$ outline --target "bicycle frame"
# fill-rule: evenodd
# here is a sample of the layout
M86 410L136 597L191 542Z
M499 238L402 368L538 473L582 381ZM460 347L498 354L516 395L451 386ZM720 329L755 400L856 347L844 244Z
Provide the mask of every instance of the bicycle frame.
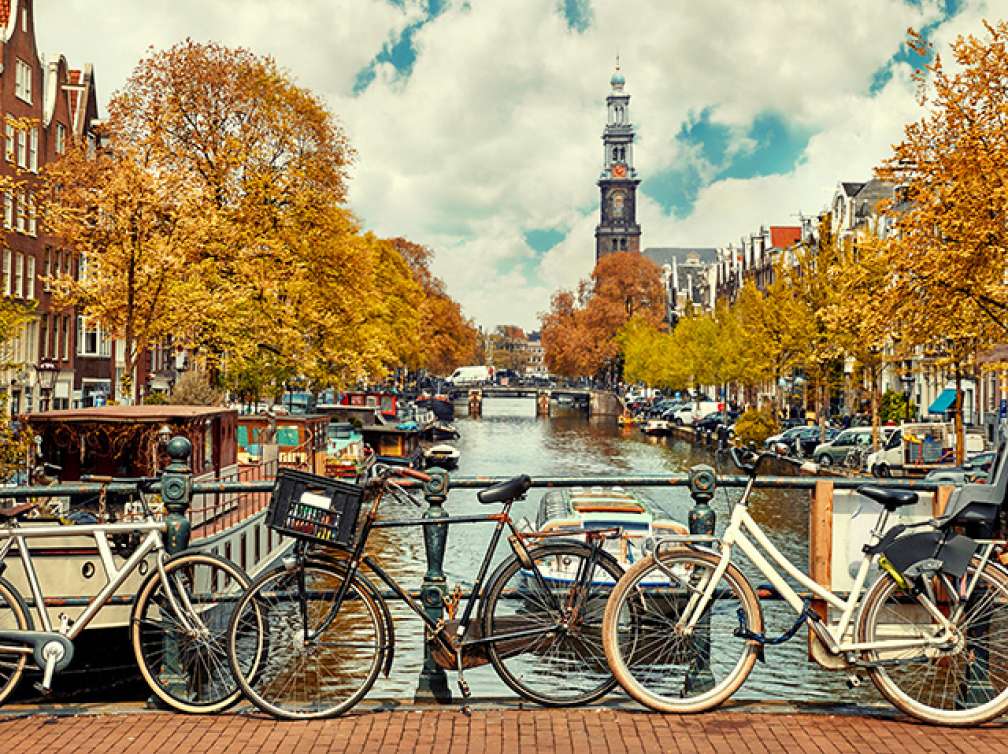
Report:
M476 603L483 591L483 585L505 526L510 529L512 548L520 558L519 547L523 548L526 539L540 539L546 537L519 533L509 514L514 501L507 502L499 513L466 515L427 519L377 520L377 511L381 496L371 506L349 561L348 573L336 595L330 613L314 633L322 633L335 619L352 581L362 563L393 591L425 624L429 632L453 652L444 621L435 621L418 602L382 566L378 559L363 552L371 530L375 528L394 528L468 523L495 522L495 527L456 631L456 636L460 650L487 643L542 635L550 630L541 628L524 630L466 640L462 639L472 620ZM600 540L603 533L575 530L558 533L552 536L566 536L583 533L591 540ZM540 587L552 597L552 591L548 589L544 578L535 563L531 562L531 569ZM591 573L597 560L599 545L595 544L587 572ZM298 587L304 591L303 583Z
M7 536L0 548L0 564L16 544L35 607L45 632L54 632L27 540L41 538L89 535L93 537L105 572L106 584L88 603L85 609L72 623L68 622L57 628L58 632L72 641L76 639L111 598L126 579L151 552L158 552L157 565L161 577L165 580L163 543L161 535L165 528L164 523L153 521L144 522L76 525L49 525L26 527L13 526L0 528L0 537ZM108 538L109 534L123 534L146 533L139 546L120 568L116 568ZM184 622L185 614L176 603L171 605ZM170 589L165 591L173 604L175 600ZM3 646L4 650L16 649Z
M864 587L874 555L866 552L860 564L851 590L846 600L819 584L792 564L769 539L749 513L746 502L753 485L751 478L741 499L733 508L730 522L721 540L720 561L700 594L693 593L682 614L688 631L695 629L702 616L730 562L733 547L737 546L766 578L789 606L800 616L805 609L805 603L770 561L818 598L841 612L840 620L834 629L813 620L811 626L834 655L874 650L891 650L942 646L948 643L953 627L952 622L926 597L918 595L917 600L943 629L929 639L896 639L861 643L844 640L864 591ZM884 509L871 533L870 545L879 542L890 513ZM995 543L988 543L983 555L984 564L989 558ZM968 588L967 595L971 593L978 579L979 570ZM680 541L688 541L690 537L683 537Z

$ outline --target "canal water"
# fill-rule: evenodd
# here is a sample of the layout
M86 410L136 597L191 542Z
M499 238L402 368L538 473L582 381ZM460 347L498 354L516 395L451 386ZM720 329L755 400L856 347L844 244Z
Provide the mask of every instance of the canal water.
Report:
M462 436L455 442L462 455L456 475L504 477L525 473L534 476L657 474L685 472L696 463L719 465L712 452L673 438L650 438L633 428L620 428L612 418L590 420L578 411L537 419L532 401L521 399L486 399L480 420L459 415L455 423ZM797 701L878 701L872 688L849 691L843 674L828 672L807 660L805 629L787 644L766 648L766 663L758 665L736 697ZM804 569L808 562L808 491L755 490L749 510L782 552ZM422 663L422 623L407 610L393 601L397 638L395 662L389 679L380 679L372 693L376 697L412 698ZM376 553L405 586L418 589L426 566L421 530L412 528L376 531L372 536ZM492 523L454 525L449 532L445 569L449 590L459 583L465 589L471 584L483 556L493 527ZM686 488L641 489L641 494L685 524L692 503ZM477 696L514 696L489 666L467 671L466 677ZM778 635L791 626L795 616L783 603L763 602L768 634ZM470 489L451 492L446 507L450 514L487 512ZM724 529L732 502L742 491L720 489L712 504L718 516L718 532ZM533 522L543 490L531 490L526 501L516 504L511 512L516 520L524 516ZM382 506L386 516L415 516L419 511L401 502ZM498 562L510 554L508 545L502 541L495 556ZM719 473L738 473L726 457L719 468ZM765 581L750 568L744 568L755 585ZM448 681L456 694L453 672Z

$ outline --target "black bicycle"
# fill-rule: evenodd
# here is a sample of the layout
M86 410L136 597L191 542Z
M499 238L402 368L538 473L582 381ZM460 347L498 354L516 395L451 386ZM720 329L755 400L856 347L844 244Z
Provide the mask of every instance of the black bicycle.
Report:
M547 706L584 705L602 697L616 686L602 647L601 624L608 596L623 572L617 561L603 549L604 540L621 536L618 528L591 530L573 527L558 534L522 533L509 516L514 501L523 499L531 484L529 476L519 476L478 492L480 503L503 505L501 512L430 519L378 520L378 510L385 494L417 503L404 489L405 477L436 485L431 476L411 469L376 466L371 480L363 487L282 469L267 521L275 528L298 539L292 556L281 567L258 578L239 600L228 630L228 656L242 691L262 710L280 718L307 719L343 714L364 698L380 673L389 674L395 649L394 625L385 596L362 571L366 568L425 622L435 663L456 671L463 698L470 696L463 670L489 663L508 686L525 698ZM445 598L446 616L435 621L365 547L373 528L469 523L493 521L496 525L460 618L455 618L463 598L460 588ZM488 576L491 560L506 526L512 554Z

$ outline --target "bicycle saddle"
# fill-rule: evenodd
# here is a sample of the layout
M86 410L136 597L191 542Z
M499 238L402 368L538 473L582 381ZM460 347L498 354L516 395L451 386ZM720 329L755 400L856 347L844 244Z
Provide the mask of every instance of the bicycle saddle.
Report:
M918 500L918 493L910 490L891 489L869 486L863 486L856 489L858 493L880 504L887 510L891 512L901 507L916 504Z
M479 492L476 497L482 504L490 504L511 501L524 495L531 486L531 478L527 475L521 475L504 482L500 482Z

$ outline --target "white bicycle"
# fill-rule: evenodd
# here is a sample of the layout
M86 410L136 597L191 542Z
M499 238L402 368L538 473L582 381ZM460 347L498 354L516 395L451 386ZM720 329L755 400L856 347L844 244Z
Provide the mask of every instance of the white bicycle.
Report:
M853 675L866 671L882 694L899 709L925 721L948 725L973 725L996 718L1008 708L1008 571L997 565L995 555L1004 542L969 538L953 531L962 527L990 527L997 516L1008 480L1006 454L1003 448L993 484L971 494L966 487L950 504L950 514L943 519L885 529L889 517L896 509L916 503L917 492L863 486L858 492L883 506L846 600L801 573L771 542L750 515L747 506L762 456L733 449L733 461L750 476L722 537L686 536L667 539L625 573L609 597L603 624L604 647L610 667L623 688L638 701L659 711L686 713L707 711L728 699L746 679L766 645L785 642L807 623L828 651L845 662ZM767 579L798 616L793 627L777 638L767 638L760 603L754 588L731 559L736 546ZM835 625L824 622L786 581L781 571L840 614ZM865 581L874 562L883 571L864 596ZM665 578L668 588L647 587Z

